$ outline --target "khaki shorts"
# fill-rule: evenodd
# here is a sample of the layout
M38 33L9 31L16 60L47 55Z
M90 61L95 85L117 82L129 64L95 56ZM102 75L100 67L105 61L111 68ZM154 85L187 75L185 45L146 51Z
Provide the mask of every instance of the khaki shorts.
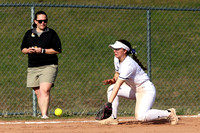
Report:
M39 84L45 82L52 83L52 87L54 83L57 75L58 69L58 65L44 65L46 66L34 67L29 67L27 71L28 71L27 76L27 87L37 87L41 85Z

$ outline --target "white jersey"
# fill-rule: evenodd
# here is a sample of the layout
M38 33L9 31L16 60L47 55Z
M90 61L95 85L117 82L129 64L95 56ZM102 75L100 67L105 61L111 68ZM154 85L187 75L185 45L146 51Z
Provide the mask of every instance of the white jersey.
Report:
M133 60L130 56L128 56L121 62L119 62L119 59L115 57L114 56L114 61L115 71L119 73L119 77L118 78L122 80L125 80L125 83L131 87L132 89L136 89L138 87L143 83L149 80L149 77L148 76L138 64L137 62Z

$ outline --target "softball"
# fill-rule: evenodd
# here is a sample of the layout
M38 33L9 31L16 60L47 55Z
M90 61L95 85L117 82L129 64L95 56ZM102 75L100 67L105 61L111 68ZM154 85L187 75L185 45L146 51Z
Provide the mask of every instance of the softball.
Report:
M56 116L61 116L62 114L62 109L58 108L57 108L54 113L55 113Z

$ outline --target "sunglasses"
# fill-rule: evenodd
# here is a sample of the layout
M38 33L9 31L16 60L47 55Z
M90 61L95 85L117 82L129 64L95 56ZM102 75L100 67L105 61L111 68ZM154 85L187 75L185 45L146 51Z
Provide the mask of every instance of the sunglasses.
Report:
M43 23L41 22L47 23L48 22L47 18L46 20L36 20L40 23Z

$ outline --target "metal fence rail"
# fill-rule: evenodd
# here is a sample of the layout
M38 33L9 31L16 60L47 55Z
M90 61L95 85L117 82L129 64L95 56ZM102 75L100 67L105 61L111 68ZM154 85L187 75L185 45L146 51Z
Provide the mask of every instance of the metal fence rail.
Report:
M0 49L1 70L0 85L1 90L0 97L0 115L11 115L30 114L37 115L37 107L32 95L32 90L26 87L27 56L23 55L19 49L24 34L31 27L34 11L43 10L48 13L49 21L48 26L54 29L58 34L61 40L63 47L63 53L59 55L59 71L55 86L51 92L50 112L53 112L55 108L59 107L63 109L64 113L69 115L78 114L76 115L94 114L103 103L106 102L106 91L108 86L103 86L102 81L113 76L114 71L112 50L107 47L110 44L121 38L129 40L136 49L138 54L138 58L148 67L148 73L157 89L157 98L153 108L166 109L172 106L176 108L179 114L194 114L200 111L200 100L199 96L200 92L199 83L199 32L200 18L199 13L200 9L184 8L162 8L140 7L110 6L78 5L48 4L26 3L17 3L13 4L0 4L0 40L1 44ZM135 102L130 100L120 99L119 114L133 114Z

